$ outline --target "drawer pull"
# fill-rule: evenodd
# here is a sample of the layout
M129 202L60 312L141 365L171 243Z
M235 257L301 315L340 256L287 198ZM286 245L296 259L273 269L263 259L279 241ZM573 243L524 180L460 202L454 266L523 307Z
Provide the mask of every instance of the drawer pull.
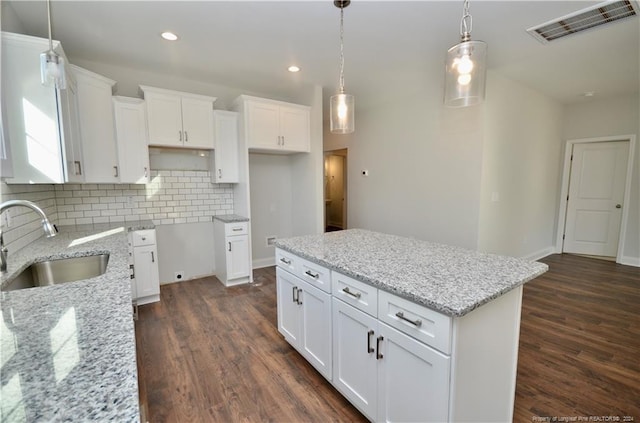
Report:
M394 315L400 319L412 324L417 327L419 327L422 325L422 321L420 319L416 319L415 321L409 319L405 317L402 311L399 311Z
M369 330L367 334L367 353L373 353L374 351L374 350L371 346L371 337L374 333L374 331L373 330Z
M232 228L232 231L241 231L244 229L241 227L235 227L237 228Z
M359 292L355 292L350 291L348 287L344 287L342 291L347 294L352 296L358 299L361 297L361 293Z
M383 336L379 336L376 341L376 359L378 359L378 360L383 358L383 354L380 351L380 344L384 339L384 337Z
M305 272L305 274L315 279L318 279L319 278L319 274L315 274L308 270L308 271Z
M287 265L290 265L291 264L291 260L287 260L287 259L283 257L283 258L280 259L280 261Z

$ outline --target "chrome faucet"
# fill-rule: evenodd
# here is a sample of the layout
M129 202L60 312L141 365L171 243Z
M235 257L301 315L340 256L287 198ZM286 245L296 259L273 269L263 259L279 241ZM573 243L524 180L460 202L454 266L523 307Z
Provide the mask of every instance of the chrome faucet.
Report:
M30 208L42 217L42 226L45 234L48 238L56 235L57 231L56 227L52 224L50 222L43 210L34 203L26 200L10 200L0 204L0 215L7 209L17 206L22 206ZM0 271L4 273L7 269L7 255L8 251L4 244L2 230L0 226Z

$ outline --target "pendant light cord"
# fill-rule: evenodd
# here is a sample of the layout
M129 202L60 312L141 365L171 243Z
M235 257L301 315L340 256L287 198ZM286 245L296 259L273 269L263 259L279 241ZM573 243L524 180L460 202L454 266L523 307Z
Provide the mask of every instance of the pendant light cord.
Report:
M461 21L460 30L460 34L462 37L463 41L468 41L470 38L470 34L472 30L472 17L469 10L469 0L464 0L463 15Z
M343 28L344 18L344 7L340 7L341 12L340 25L340 77L339 82L340 88L340 92L344 94L344 48L343 44L344 32Z
M47 0L47 6L48 20L48 24L49 44L49 50L53 52L52 35L51 23L50 4L50 0Z

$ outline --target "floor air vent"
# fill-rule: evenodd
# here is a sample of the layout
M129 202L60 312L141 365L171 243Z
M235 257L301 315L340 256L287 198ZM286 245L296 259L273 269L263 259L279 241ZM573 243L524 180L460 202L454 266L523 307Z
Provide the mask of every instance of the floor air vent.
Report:
M531 28L526 31L543 43L547 43L563 37L603 25L612 23L619 20L635 16L639 13L638 6L634 0L621 0L617 1L608 1L570 14L565 16Z

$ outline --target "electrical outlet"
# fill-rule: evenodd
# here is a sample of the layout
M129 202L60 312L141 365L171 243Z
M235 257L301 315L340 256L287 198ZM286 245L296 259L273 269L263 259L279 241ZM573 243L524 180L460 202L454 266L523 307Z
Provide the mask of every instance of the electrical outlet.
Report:
M184 272L182 271L178 271L174 273L174 279L177 281L179 281L183 279L184 277Z
M133 208L134 206L133 196L127 196L126 203L126 208Z
M274 245L276 238L276 236L267 236L266 239L266 246L269 247Z

